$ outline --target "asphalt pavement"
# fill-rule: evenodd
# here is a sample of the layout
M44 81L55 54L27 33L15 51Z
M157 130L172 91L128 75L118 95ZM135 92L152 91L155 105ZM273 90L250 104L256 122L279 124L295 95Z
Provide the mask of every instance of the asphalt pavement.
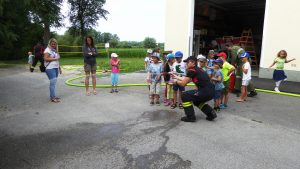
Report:
M84 88L64 85L65 80L80 74L80 70L67 70L59 77L57 85L57 96L63 100L57 104L49 102L49 81L44 73L37 72L31 73L24 67L8 67L0 69L0 169L54 169L58 168L83 169L117 169L121 168L140 169L158 169L162 168L171 169L251 169L255 168L264 169L293 169L300 168L299 158L300 154L300 98L259 92L257 96L244 103L235 103L236 95L230 94L229 108L218 113L218 118L213 122L206 121L203 113L196 109L197 121L193 123L184 123L179 120L184 114L182 109L171 109L162 105L158 106L149 106L148 87L126 87L120 88L120 92L111 94L109 88L98 88L98 95L85 96ZM129 73L120 75L120 83L145 83L145 73ZM98 75L97 84L109 84L109 74ZM84 79L76 79L74 83L82 84Z

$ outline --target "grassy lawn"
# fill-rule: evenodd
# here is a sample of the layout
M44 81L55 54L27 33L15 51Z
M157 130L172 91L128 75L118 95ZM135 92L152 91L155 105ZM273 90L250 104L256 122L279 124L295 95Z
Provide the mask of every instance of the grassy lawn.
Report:
M144 58L120 58L121 62L121 64L120 66L121 72L132 72L142 70L144 70ZM62 57L60 60L60 64L63 65L83 65L83 58L79 57ZM27 60L14 60L12 61L0 61L0 68L3 67L8 67L16 65L23 65L27 64ZM109 60L108 58L97 58L97 66L99 66L99 69L110 69Z

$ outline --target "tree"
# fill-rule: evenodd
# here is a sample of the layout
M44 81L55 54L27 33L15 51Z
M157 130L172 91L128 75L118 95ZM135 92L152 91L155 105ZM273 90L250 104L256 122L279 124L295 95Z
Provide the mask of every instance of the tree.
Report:
M101 32L99 32L94 29L90 29L89 31L88 29L88 35L92 36L94 38L94 42L95 44L103 42L102 41L102 39Z
M36 23L42 24L44 28L43 41L44 44L47 44L51 34L50 33L50 27L55 26L53 27L58 27L62 26L62 22L63 16L60 11L62 2L62 0L30 0L30 13L29 17Z
M117 35L118 34L113 34L111 38L108 42L109 42L111 47L113 48L117 47L118 44L120 39Z
M156 46L156 40L154 38L146 37L143 42L144 47L147 48L155 48Z
M38 24L30 22L29 16L29 10L30 4L29 0L22 0L14 1L4 0L0 0L0 50L1 56L0 54L0 59L15 59L19 58L24 57L24 54L31 50L33 45L38 41L39 41L41 36L42 36L42 32L43 28Z
M105 43L109 42L112 38L112 34L107 32L105 32L101 34L102 40L102 41L100 42Z
M71 23L73 28L80 30L80 35L83 40L83 37L87 35L87 30L92 28L92 26L96 26L97 25L97 21L101 18L107 19L106 16L109 12L104 9L103 8L104 3L105 5L106 0L68 0L71 6L70 13L69 11L70 21Z

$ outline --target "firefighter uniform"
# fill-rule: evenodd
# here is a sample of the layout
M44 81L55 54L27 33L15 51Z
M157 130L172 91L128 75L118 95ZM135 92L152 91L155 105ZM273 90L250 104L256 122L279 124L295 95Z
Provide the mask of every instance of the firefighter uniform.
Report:
M197 86L198 90L192 90L186 91L182 93L182 102L186 117L182 117L181 120L187 122L192 122L196 121L195 113L194 110L193 105L194 105L200 109L207 117L205 118L210 121L211 121L217 117L216 113L215 112L206 102L212 99L213 99L215 88L206 72L201 69L197 67L193 67L195 68L188 69L187 76L185 76L191 78L195 85Z

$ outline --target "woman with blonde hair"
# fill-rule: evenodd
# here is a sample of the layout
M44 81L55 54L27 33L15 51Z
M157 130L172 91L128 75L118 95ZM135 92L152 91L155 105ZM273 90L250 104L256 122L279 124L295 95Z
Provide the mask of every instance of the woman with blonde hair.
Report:
M59 63L60 56L58 53L58 47L57 40L53 38L51 38L48 43L48 45L44 52L44 59L45 71L50 81L50 88L49 86L50 92L50 101L54 103L56 103L60 102L60 98L56 97L55 89L58 75L58 73L62 73Z

